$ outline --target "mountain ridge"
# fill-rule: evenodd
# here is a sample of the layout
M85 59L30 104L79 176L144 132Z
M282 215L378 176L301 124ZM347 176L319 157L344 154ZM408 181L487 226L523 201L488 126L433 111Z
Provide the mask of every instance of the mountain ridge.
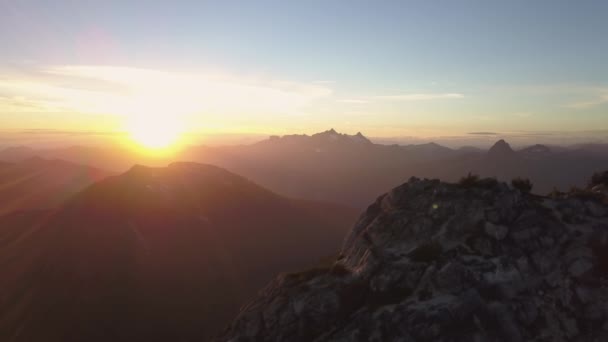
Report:
M517 177L530 179L535 185L533 191L538 194L547 194L555 188L564 191L574 186L581 187L589 174L608 168L608 148L603 145L581 145L574 149L551 146L551 153L528 153L529 149L514 150L509 147L499 148L503 143L496 142L494 151L471 148L452 149L433 143L414 145L384 145L371 142L362 134L348 135L331 129L311 135L294 135L274 136L254 144L233 146L188 146L171 157L147 158L126 155L123 150L76 149L68 150L34 151L44 156L60 158L96 166L105 166L109 170L127 170L135 163L149 165L164 166L175 160L199 162L217 165L234 171L277 193L287 197L337 203L362 209L387 189L406 180L411 176L437 178L448 181L457 181L460 176L470 172L485 177L495 177L505 182Z
M175 163L165 167L150 167L136 165L123 174L108 177L79 192L63 205L43 218L41 224L29 229L22 229L19 222L30 222L26 215L19 220L17 215L6 219L16 227L2 227L0 239L10 250L9 254L0 253L0 263L21 259L19 273L13 273L8 269L0 270L0 278L11 280L3 291L15 300L0 313L0 332L14 341L90 341L127 340L132 341L205 340L229 319L243 301L254 295L257 289L277 272L302 267L332 252L342 242L344 233L355 218L355 211L341 206L288 199L259 186L245 178L218 167L193 163ZM18 295L27 288L26 297Z
M608 198L589 189L552 198L530 195L492 179L451 184L433 180L412 178L381 197L365 211L349 234L337 259L316 268L277 277L254 300L244 307L228 329L215 340L220 341L397 341L462 341L589 340L602 340L608 338L606 329L608 294L604 285L608 280L608 265L606 261L608 241Z

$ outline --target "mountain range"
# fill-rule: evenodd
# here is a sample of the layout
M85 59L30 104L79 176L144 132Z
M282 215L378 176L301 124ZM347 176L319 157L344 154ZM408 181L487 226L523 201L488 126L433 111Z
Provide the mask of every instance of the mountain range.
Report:
M129 149L115 148L74 147L61 149L35 150L24 148L10 148L0 152L0 160L15 161L34 156L64 159L73 162L122 173L136 163L151 165L165 165L173 161L189 161L213 164L229 169L248 178L265 187L288 197L331 202L362 208L390 187L405 181L411 176L437 178L448 181L455 181L464 174L474 173L487 177L496 177L500 180L509 181L515 177L529 178L534 185L533 192L540 194L546 194L554 189L567 190L574 186L583 187L589 174L608 168L608 145L592 144L563 147L555 146L535 145L516 150L503 140L498 141L487 151L467 147L453 149L433 143L414 145L389 145L375 144L360 133L353 135L341 134L333 129L312 135L296 135L274 136L254 144L230 146L193 146L185 148L171 157L152 157L139 154Z
M413 176L439 179L447 181L456 181L465 174L472 173L485 177L495 177L500 180L509 181L516 177L529 178L534 185L533 193L546 194L554 189L567 190L573 187L584 187L590 174L608 168L608 145L587 145L564 147L537 145L516 151L504 140L498 141L487 151L470 148L452 149L433 143L417 145L387 145L375 144L361 134L353 135L341 134L332 129L312 136L300 135L289 135L281 137L273 137L255 144L239 146L211 147L194 147L183 152L181 158L188 160L202 160L234 170L279 193L295 197L329 201L362 208L395 184L400 184Z

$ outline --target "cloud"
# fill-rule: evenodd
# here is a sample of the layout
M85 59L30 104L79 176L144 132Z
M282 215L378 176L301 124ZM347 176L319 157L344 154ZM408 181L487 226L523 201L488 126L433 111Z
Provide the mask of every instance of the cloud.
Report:
M342 103L357 104L366 104L370 102L370 101L362 99L341 99L336 101Z
M403 102L420 101L440 100L451 99L461 99L465 97L463 94L457 93L407 93L409 94L385 95L365 96L358 98L339 99L335 102L353 104L365 104L380 101L399 101Z
M499 135L499 133L493 132L470 132L466 134L470 135Z
M568 104L564 107L575 109L586 109L595 107L604 104L608 103L608 89L597 89L596 91L597 93L594 99L583 101L576 102Z
M56 135L79 136L121 136L126 134L125 132L105 131L78 130L67 130L45 129L28 129L20 131L20 133L30 135Z
M58 112L69 112L124 115L159 112L182 114L208 113L221 115L228 114L288 113L298 110L319 99L330 96L333 92L326 84L291 82L267 78L242 76L208 72L188 73L126 67L106 66L68 66L46 67L10 75L0 74L0 112L29 111Z
M457 93L408 93L410 94L387 95L382 95L372 96L372 98L380 100L399 101L425 101L430 100L453 99L461 99L465 97L463 94Z

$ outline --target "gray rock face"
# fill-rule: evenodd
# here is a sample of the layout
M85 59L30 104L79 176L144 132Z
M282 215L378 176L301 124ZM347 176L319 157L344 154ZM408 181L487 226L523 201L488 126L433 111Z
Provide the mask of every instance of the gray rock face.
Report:
M361 217L346 240L340 255L334 264L295 274L282 275L261 292L258 298L246 306L218 341L536 341L608 341L608 216L605 203L576 198L552 199L526 195L502 183L483 180L476 186L464 186L414 178L379 198Z

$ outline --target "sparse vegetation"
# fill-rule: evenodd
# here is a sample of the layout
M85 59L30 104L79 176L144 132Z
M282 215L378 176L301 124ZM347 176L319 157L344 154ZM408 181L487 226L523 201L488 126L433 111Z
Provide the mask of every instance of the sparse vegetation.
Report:
M574 187L573 187L568 194L568 196L572 198L576 198L585 201L592 201L601 202L605 200L605 199L603 194L586 189L582 189Z
M467 176L461 178L459 182L459 184L465 187L473 187L479 181L480 177L477 175L470 172L467 175Z
M495 178L482 178L484 179L480 179L477 183L477 186L481 188L489 189L494 187L498 184L498 180Z
M608 186L608 169L607 171L599 172L594 173L590 181L590 187L596 186L599 185L603 185Z
M523 193L527 194L531 192L533 185L529 179L517 177L518 178L514 178L511 182L511 185L516 189L517 189Z
M480 178L480 176L469 172L466 176L461 178L459 182L460 185L466 188L474 188L472 187L481 188L491 188L497 185L498 181L494 178Z
M564 198L566 195L567 194L563 192L554 187L552 191L548 194L548 197L554 199Z

